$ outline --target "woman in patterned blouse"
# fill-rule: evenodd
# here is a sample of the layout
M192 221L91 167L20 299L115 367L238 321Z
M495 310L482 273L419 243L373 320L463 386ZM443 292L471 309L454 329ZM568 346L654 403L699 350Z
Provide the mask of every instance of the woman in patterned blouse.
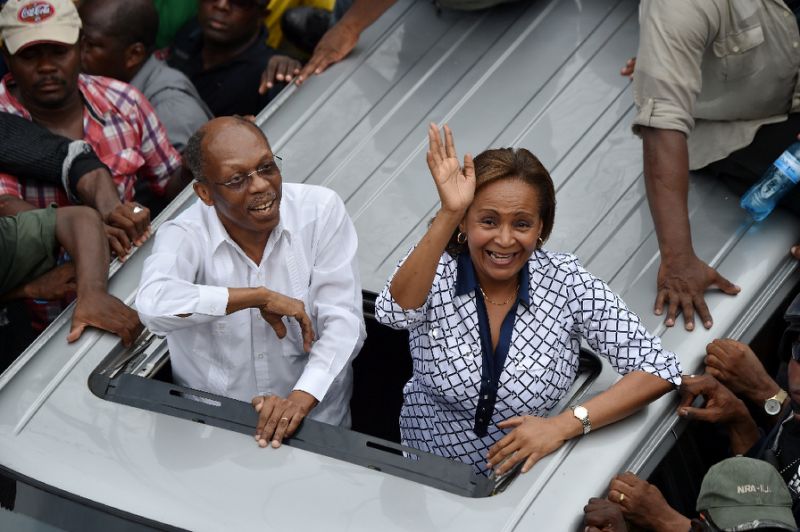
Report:
M430 125L428 162L442 205L427 232L401 264L376 301L376 318L383 324L409 330L414 373L404 389L404 402L400 422L403 444L467 463L483 474L493 469L500 475L523 460L523 472L571 438L627 416L680 384L680 367L674 354L663 349L659 338L650 334L605 283L586 271L572 255L541 249L552 229L555 211L555 193L550 175L527 149L489 149L475 158L465 155L463 169L457 159L451 130L445 125L443 145L438 127ZM571 386L577 374L580 344L582 337L624 376L615 385L581 405L552 417L546 417Z

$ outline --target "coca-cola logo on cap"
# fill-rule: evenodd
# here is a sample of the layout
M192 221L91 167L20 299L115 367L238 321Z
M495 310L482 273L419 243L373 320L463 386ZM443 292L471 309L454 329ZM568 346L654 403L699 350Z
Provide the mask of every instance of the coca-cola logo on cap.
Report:
M51 17L55 14L55 9L52 4L44 1L35 1L27 4L20 8L18 15L18 21L26 23L39 23Z

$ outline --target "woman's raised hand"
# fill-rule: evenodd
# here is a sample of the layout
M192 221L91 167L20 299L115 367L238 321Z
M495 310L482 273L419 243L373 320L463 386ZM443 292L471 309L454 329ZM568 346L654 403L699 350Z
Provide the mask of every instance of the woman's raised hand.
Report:
M463 169L460 165L455 149L452 132L448 126L444 125L444 144L442 143L441 134L438 127L432 123L429 127L429 149L427 153L427 163L435 182L443 209L447 211L461 213L465 212L473 200L475 189L475 174L474 165L471 155L465 154Z

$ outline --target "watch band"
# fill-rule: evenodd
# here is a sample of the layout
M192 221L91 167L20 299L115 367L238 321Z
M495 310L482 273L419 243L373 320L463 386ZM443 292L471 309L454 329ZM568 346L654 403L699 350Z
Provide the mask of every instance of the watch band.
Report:
M591 424L589 418L588 410L584 406L580 405L573 405L572 410L573 416L581 422L583 427L583 433L584 435L588 434L591 430Z
M769 415L777 415L781 410L783 403L788 396L787 392L781 388L775 395L767 399L764 403L764 408L765 412Z

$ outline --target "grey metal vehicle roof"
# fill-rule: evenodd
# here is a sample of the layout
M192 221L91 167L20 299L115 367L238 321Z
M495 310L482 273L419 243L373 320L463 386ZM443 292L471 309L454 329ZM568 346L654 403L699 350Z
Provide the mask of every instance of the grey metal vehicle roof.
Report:
M431 2L401 0L366 32L352 57L299 88L289 88L258 119L276 152L284 157L284 179L330 186L343 197L360 236L359 256L364 290L379 292L398 260L421 235L437 207L437 197L424 161L427 122L450 123L459 152L478 152L488 147L523 146L534 152L552 172L557 188L558 210L553 234L546 248L576 253L589 270L608 281L653 331L665 331L652 311L659 253L644 193L640 141L629 132L633 113L630 84L617 70L637 48L637 2L633 0L526 0L482 13L437 12ZM296 449L262 450L243 435L105 401L91 395L85 382L91 372L117 343L116 337L90 330L77 344L66 345L69 316L64 314L0 379L0 463L13 470L88 499L190 530L569 530L577 527L587 498L601 494L612 475L627 467L645 471L662 452L674 422L672 398L664 398L629 419L570 443L511 484L505 493L486 499L468 499ZM785 212L776 212L762 224L750 225L733 195L715 181L696 176L691 182L690 205L694 244L699 255L744 289L736 298L711 293L707 301L716 321L712 330L687 333L679 328L664 333L664 345L678 353L687 372L699 369L707 342L720 335L748 336L785 287L797 280L796 267L786 251L800 239L800 222ZM112 276L111 293L132 303L149 242ZM592 389L595 394L617 379L607 365ZM185 191L164 218L194 201L191 191Z

